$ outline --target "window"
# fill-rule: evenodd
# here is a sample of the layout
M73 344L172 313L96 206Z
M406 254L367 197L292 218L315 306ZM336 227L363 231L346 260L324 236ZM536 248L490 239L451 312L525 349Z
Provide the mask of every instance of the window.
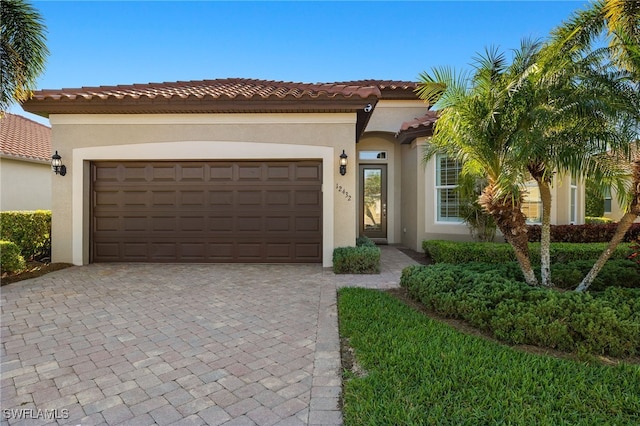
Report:
M359 159L362 160L385 160L387 157L387 152L385 151L360 151L359 154Z
M462 166L460 162L449 158L445 155L438 155L436 158L436 213L437 221L442 222L453 222L460 223L462 220L459 215L459 197L456 188L458 183L458 179Z
M577 184L576 179L572 177L570 187L570 223L575 225L577 218Z
M522 206L522 210L527 219L526 222L529 223L539 224L542 220L542 203L539 189L535 181L528 181L525 186L526 190L524 194Z
M612 207L612 200L611 189L607 187L604 193L604 214L611 213Z

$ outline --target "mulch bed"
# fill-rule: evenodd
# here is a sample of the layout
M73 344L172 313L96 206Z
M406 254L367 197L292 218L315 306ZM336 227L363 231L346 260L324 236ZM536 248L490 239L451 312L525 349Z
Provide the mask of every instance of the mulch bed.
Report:
M51 263L32 261L27 263L27 267L26 270L18 273L11 273L3 272L0 281L0 286L2 286L24 280L38 277L46 274L55 271L67 268L74 265L67 263Z

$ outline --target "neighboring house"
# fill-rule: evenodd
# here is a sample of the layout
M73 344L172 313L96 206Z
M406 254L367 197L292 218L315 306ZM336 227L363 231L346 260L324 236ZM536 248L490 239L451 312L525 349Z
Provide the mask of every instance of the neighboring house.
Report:
M51 210L51 186L52 182L51 161L51 128L19 115L7 113L0 117L0 211L21 210Z
M379 242L398 243L419 251L425 238L469 239L469 231L458 218L454 191L459 165L441 156L424 165L421 151L431 134L435 116L415 94L415 82L369 80L314 84L242 79L213 80L38 91L22 108L49 118L54 130L53 144L67 168L67 176L55 176L53 208L53 261L79 264L114 261L179 262L316 262L331 267L334 247L354 245L357 235L366 235ZM584 189L566 185L555 185L556 206L553 218L555 223L581 222L584 218ZM346 173L341 175L341 153L347 156Z

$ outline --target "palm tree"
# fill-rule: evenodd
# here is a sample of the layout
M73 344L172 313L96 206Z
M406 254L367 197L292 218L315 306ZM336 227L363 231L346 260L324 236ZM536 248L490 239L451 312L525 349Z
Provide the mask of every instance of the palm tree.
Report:
M627 188L619 188L618 193L623 201L625 194L628 205L626 213L620 220L615 234L607 247L575 291L586 291L635 220L640 214L640 156L638 152L637 140L640 124L640 2L620 0L599 0L588 9L574 14L567 22L553 32L553 42L560 54L589 56L594 49L595 39L605 32L610 44L605 51L621 72L626 72L631 92L632 108L620 124L628 130L628 145L633 151L633 161L613 150L612 157L627 165L631 181ZM600 52L604 49L595 49ZM637 143L631 143L635 139Z
M32 6L23 0L1 0L0 5L0 86L1 90L0 99L0 114L4 113L12 102L21 102L29 98L38 76L44 71L45 61L49 52L46 46L45 28L42 17Z
M476 72L472 75L464 73L459 74L448 68L434 69L431 74L421 72L417 95L440 110L439 115L429 147L425 152L425 161L437 153L442 153L463 163L462 174L471 176L486 175L487 182L477 202L493 217L497 226L513 248L526 282L530 285L538 284L530 262L526 223L526 218L521 209L522 201L521 188L525 179L524 169L512 151L518 148L514 137L517 123L513 119L515 111L519 108L511 94L520 73L515 65L509 66L503 54L492 48L474 60ZM525 45L517 56L523 63L533 59L536 48L532 45Z
M622 179L624 171L617 162L608 161L603 155L607 150L629 154L627 134L619 126L622 115L634 109L632 96L624 76L606 66L602 66L600 55L595 54L584 57L576 57L569 55L559 55L556 46L547 44L539 50L535 63L530 70L523 70L525 76L513 96L520 99L519 103L523 106L517 119L518 125L519 156L539 188L543 208L541 240L541 277L543 286L551 286L550 261L550 241L551 187L554 173L569 174L576 179L594 178L603 185Z
M543 45L538 41L524 40L508 67L503 55L493 51L475 61L476 72L468 89L464 83L451 78L451 72L438 71L432 76L422 74L419 96L444 108L436 125L431 149L427 153L427 158L437 151L445 152L455 158L472 162L468 170L479 169L488 174L488 184L479 200L484 209L493 215L498 227L513 246L528 284L537 284L529 264L524 214L520 211L520 188L529 177L537 182L543 204L541 250L541 271L542 285L551 286L550 263L550 238L551 184L555 173L569 173L578 178L592 176L602 184L619 180L624 171L603 153L614 147L617 153L628 147L628 141L617 125L621 109L618 95L625 86L617 73L603 73L596 55L586 58L557 55L554 46Z

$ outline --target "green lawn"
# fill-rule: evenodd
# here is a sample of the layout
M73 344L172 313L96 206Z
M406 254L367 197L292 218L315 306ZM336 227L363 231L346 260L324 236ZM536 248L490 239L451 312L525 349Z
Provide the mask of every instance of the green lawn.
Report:
M607 366L590 365L517 351L481 338L467 335L423 315L388 294L374 290L346 288L339 291L340 335L348 339L358 362L365 371L365 377L357 377L350 372L345 372L343 400L345 425L408 425L412 424L459 425L507 424L528 425L640 425L640 365Z

